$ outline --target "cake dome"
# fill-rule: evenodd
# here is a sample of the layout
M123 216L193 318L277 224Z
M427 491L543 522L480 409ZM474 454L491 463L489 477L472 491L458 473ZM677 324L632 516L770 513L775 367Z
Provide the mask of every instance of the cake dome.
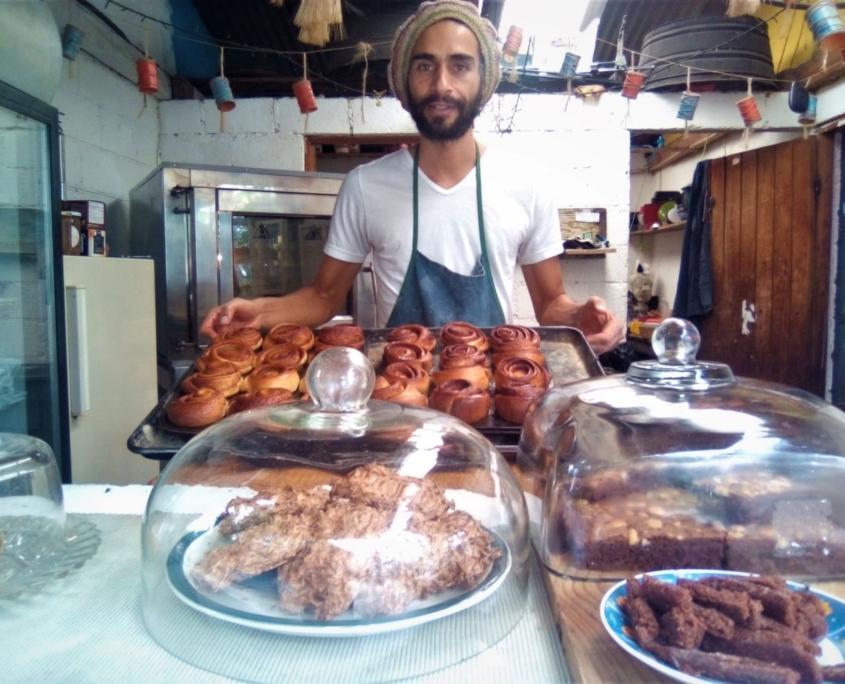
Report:
M372 365L359 351L339 346L317 354L305 375L311 400L248 410L226 418L193 437L169 462L152 491L144 518L142 534L144 622L152 636L167 650L190 663L219 674L252 681L385 681L426 674L480 653L506 635L522 617L527 595L529 550L525 501L500 453L479 432L447 414L369 399L375 382Z
M653 348L658 360L635 362L625 374L584 381L549 391L527 416L516 458L535 494L543 498L542 527L536 531L544 565L560 575L593 579L620 579L635 572L682 568L708 568L778 574L810 579L845 578L845 413L807 392L774 383L735 377L728 365L694 360L700 343L699 332L687 320L667 319L653 333Z

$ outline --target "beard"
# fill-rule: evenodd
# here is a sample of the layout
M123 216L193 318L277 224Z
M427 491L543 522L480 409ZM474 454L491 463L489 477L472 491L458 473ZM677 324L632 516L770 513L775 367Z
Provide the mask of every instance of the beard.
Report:
M482 109L481 94L480 90L471 102L448 96L431 95L421 100L415 100L412 95L409 99L409 111L421 135L425 138L438 141L451 141L459 139L471 129L476 118ZM429 119L426 114L427 106L437 102L443 102L457 109L457 115L453 123L447 125L445 117L437 115Z

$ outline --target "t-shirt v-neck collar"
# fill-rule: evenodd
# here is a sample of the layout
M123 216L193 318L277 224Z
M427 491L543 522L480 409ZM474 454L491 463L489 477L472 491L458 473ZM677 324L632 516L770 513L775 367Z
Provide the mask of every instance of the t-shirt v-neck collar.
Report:
M448 188L444 188L428 177L423 170L419 168L419 176L425 184L438 193L442 195L450 195L460 191L467 185L471 185L475 183L476 173L475 165L473 165L462 179L454 185ZM411 148L407 148L407 153L413 169L413 152ZM485 154L480 155L479 159L479 163L486 154L487 150L485 150Z

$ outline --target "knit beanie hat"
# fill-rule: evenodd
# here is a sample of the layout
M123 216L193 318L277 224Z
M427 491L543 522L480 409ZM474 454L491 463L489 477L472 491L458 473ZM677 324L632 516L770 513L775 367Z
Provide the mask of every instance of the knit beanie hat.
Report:
M481 105L485 104L492 96L500 82L500 52L495 28L491 22L481 16L476 6L465 0L433 0L422 3L416 13L408 18L398 29L394 38L391 60L388 66L388 82L391 90L406 110L408 109L409 97L407 82L413 47L423 31L436 22L443 20L454 20L467 26L474 34L478 41L483 62L483 68L481 76Z

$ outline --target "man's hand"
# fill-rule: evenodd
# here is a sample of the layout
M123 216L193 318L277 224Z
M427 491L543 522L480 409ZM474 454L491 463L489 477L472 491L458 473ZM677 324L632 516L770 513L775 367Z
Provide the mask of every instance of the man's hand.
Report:
M259 308L255 301L239 298L235 298L224 304L214 308L207 314L201 325L200 333L214 339L226 329L236 330L245 327L260 327L258 320Z
M580 306L575 314L575 326L583 332L594 351L598 354L611 350L625 339L625 327L613 314L607 307L606 302L598 297L590 297L585 303Z

